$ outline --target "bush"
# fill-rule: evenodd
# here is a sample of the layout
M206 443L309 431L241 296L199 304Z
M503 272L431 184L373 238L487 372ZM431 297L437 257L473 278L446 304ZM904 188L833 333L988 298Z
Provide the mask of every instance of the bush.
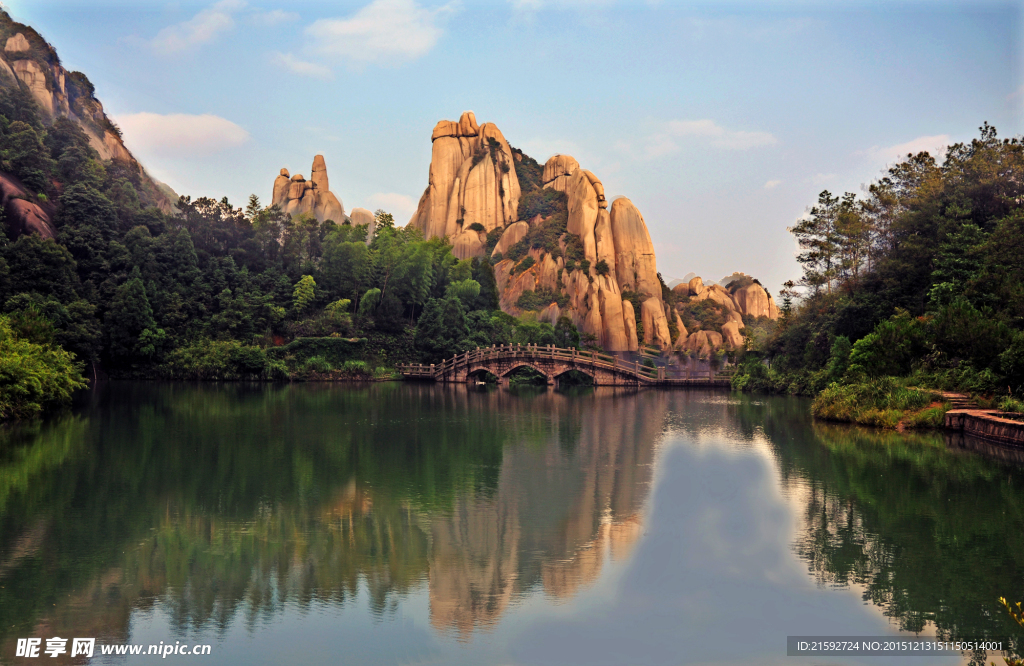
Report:
M909 411L917 412L929 406L938 397L926 392L906 388L893 377L882 377L858 383L843 385L831 383L814 400L811 410L815 417L831 420L851 422L890 428L895 428L906 415L905 425L910 426L940 422L946 408L933 408L926 414L904 415Z
M333 368L330 362L323 356L314 356L307 360L304 365L307 371L314 371L320 373L329 373Z
M1024 400L1017 399L1012 397L1003 397L997 404L998 409L1005 412L1009 412L1024 413Z
M201 340L185 346L177 348L168 354L165 362L159 367L159 373L166 378L177 379L221 380L273 380L286 379L288 375L287 368L283 362L270 359L262 348L250 345L245 345L235 340L223 341Z
M69 403L73 392L87 385L79 367L74 361L74 355L55 345L33 342L22 338L11 328L9 317L0 315L0 420L32 418L39 416L45 409Z
M541 287L535 291L529 290L524 291L516 303L517 308L528 311L542 309L554 302L561 308L567 307L569 303L569 298L566 294L554 291L545 287Z
M532 256L528 256L512 268L512 274L524 272L530 268L535 264L535 260Z

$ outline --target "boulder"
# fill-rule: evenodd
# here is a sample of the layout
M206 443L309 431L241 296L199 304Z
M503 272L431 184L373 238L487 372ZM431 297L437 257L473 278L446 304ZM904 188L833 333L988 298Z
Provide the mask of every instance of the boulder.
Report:
M354 208L351 213L348 219L350 224L354 227L365 225L367 229L366 244L369 245L374 239L376 223L374 214L369 210L362 208Z
M699 356L705 357L708 356L715 350L722 347L723 343L723 339L721 334L711 331L699 330L692 333L688 338L685 344L685 349L689 351L697 352Z
M734 321L730 320L723 325L721 329L723 339L726 346L734 349L743 347L743 337L739 332L740 324Z
M511 247L525 237L529 231L530 226L527 222L519 221L507 227L500 238L492 253L492 257L500 252L504 257Z
M686 283L681 283L673 287L672 291L675 296L681 298L686 298L690 296L689 285Z
M632 291L661 298L661 287L658 278L653 244L642 216L630 200L623 197L615 200L611 205L610 219L616 254L615 268L620 291Z
M686 341L688 337L688 332L679 314L677 313L673 313L678 331L676 339L673 344L673 349L684 349Z
M672 343L664 310L660 299L656 297L651 297L641 303L641 318L644 329L644 343L654 345L663 349L669 348Z
M466 229L455 237L452 248L452 254L460 260L483 256L486 237L482 232Z
M24 199L30 196L29 192L12 176L0 172L0 204L4 211L9 229L16 235L36 233L43 238L55 238L55 233L51 216L52 207L48 206L49 210L45 210L36 202Z
M329 191L329 182L327 174L325 161L323 155L318 154L314 158L311 170L311 179L318 189L325 191Z
M9 54L14 53L29 51L31 47L26 37L22 33L18 33L13 36L8 38L5 45L4 52Z
M703 292L705 288L703 284L702 280L699 276L691 279L687 285L689 294L693 296L699 295Z
M766 317L770 316L769 298L767 293L761 285L754 283L737 290L733 295L737 308L741 313L757 317Z
M545 186L553 182L559 177L571 175L580 167L576 159L567 155L556 154L546 161L542 174L542 182Z

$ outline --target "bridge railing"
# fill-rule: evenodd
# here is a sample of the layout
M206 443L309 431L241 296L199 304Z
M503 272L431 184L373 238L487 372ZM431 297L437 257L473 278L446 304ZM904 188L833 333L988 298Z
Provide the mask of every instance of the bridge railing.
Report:
M507 344L473 349L456 355L437 364L399 364L398 369L402 374L412 377L442 377L477 363L489 360L546 359L570 362L574 365L603 369L632 376L645 381L671 381L675 380L714 379L716 375L710 368L706 371L687 370L685 377L664 367L652 367L638 360L630 361L611 354L598 351L556 347L552 345L518 344ZM640 354L644 360L657 358L645 350Z

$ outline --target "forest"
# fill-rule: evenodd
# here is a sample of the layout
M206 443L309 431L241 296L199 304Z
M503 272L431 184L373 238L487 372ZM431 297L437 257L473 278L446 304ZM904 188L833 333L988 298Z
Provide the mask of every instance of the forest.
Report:
M815 206L790 229L799 243L803 276L784 285L779 327L746 354L732 384L739 389L816 396L815 415L894 427L902 414L927 407L930 397L916 388L959 390L1008 411L1024 411L1021 394L1024 389L1024 144L1019 138L999 139L996 128L985 123L973 141L951 145L940 160L926 152L905 156L860 195L821 193ZM934 425L934 412L920 415L927 425Z
M77 123L62 117L48 125L29 93L20 87L0 87L0 171L20 182L38 202L55 210L56 239L45 239L36 234L14 234L4 219L0 224L0 419L35 417L52 405L67 403L73 391L98 378L248 379L265 380L390 377L396 362L433 362L477 346L512 342L577 346L581 338L568 317L553 326L528 315L517 318L500 311L492 266L487 260L457 260L445 239L424 240L416 229L396 228L392 215L378 209L371 238L368 226L283 214L278 207L265 207L254 194L242 209L225 199L180 197L172 212L161 212L146 193L153 188L137 166L116 160L102 161ZM536 168L536 162L524 158L525 168Z

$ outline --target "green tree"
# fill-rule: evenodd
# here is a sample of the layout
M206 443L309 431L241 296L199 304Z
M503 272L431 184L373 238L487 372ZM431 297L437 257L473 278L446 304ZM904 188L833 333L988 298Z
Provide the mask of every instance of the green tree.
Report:
M315 299L316 295L315 293L316 285L314 278L310 275L304 275L296 284L293 293L293 305L294 311L297 315L301 315L308 311Z
M441 299L429 299L417 324L413 346L423 354L425 362L436 362L460 352L467 346L466 339L470 336L466 315L459 297L452 296Z
M162 336L163 330L157 329L140 271L136 267L126 282L118 287L105 318L105 330L108 352L115 364L130 364L144 359L151 355L143 352L143 348L152 345L155 339ZM141 336L146 330L150 331L146 341L140 343Z

